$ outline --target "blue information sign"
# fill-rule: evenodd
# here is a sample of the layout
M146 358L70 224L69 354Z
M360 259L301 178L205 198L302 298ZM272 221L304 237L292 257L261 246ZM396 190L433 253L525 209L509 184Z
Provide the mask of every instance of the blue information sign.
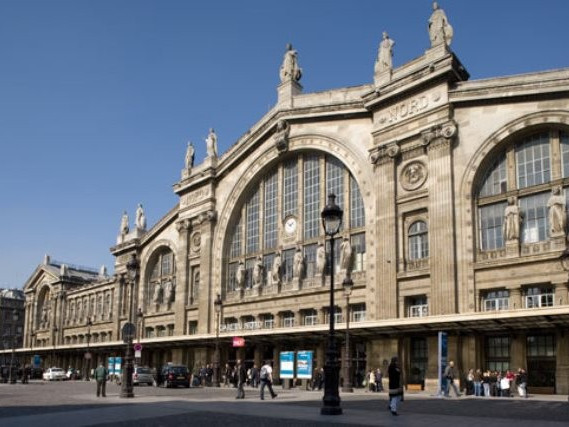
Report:
M446 387L446 378L444 378L444 372L446 368L448 361L448 334L445 332L438 332L438 365L439 387L439 395L443 394Z
M312 379L313 361L313 351L297 351L297 364L296 362L297 369L297 378L302 379Z
M291 351L287 352L280 352L280 378L294 378L294 352Z
M39 368L41 363L41 359L40 355L34 355L33 357L33 361L32 363L34 368Z
M114 371L115 365L115 358L113 357L108 357L108 371L109 375L111 375L115 373Z

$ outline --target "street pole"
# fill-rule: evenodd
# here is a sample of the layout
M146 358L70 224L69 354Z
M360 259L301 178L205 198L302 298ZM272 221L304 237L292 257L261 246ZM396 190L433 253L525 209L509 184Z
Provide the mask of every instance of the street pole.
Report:
M326 351L326 357L324 371L325 389L321 411L321 415L338 415L342 414L342 408L340 407L339 386L339 373L338 356L335 337L335 321L334 316L335 312L334 293L334 275L335 271L334 256L334 237L339 231L342 219L343 213L340 207L335 204L335 195L330 193L328 203L323 210L321 214L323 224L326 235L330 236L330 257L331 261L330 278L330 293L329 324L328 347Z
M121 389L120 398L130 398L134 397L132 378L133 374L133 356L132 352L133 340L133 333L136 332L128 329L127 327L126 334L126 345L125 358L121 384ZM130 294L130 300L128 303L128 324L132 327L132 311L134 295L135 284L138 278L139 270L139 263L136 257L136 254L133 254L131 259L126 265L130 280L131 291Z
M85 379L86 381L90 381L90 361L91 357L90 352L90 346L91 330L92 322L91 317L88 317L87 322L88 331L87 332L87 351L85 355L84 356L86 360L86 372Z
M12 383L16 383L16 378L12 378L12 372L14 363L16 339L17 336L16 331L17 323L19 319L19 314L18 312L15 308L12 313L12 318L13 322L12 327L12 337L11 335L12 346L11 359L9 371L9 383L12 384Z
M213 366L213 383L215 387L220 387L220 359L219 338L219 334L220 318L222 306L222 302L220 294L217 294L217 298L214 302L214 306L216 317L216 321L215 330L216 334L215 345L214 357Z

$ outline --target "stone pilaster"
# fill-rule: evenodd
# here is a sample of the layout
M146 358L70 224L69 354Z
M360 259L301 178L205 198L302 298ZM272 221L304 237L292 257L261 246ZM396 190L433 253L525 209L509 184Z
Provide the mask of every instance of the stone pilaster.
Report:
M456 274L455 268L456 262L455 256L456 250L452 230L455 225L453 195L452 145L456 131L456 124L451 121L443 125L423 134L424 141L428 146L429 192L429 245L431 276L431 301L432 305L429 309L431 314L436 315L456 313L457 309Z
M513 289L509 289L510 296L509 303L509 308L512 309L518 309L523 308L522 301L521 293L521 289L519 288L515 288Z
M214 289L212 262L213 256L212 247L213 249L213 237L217 216L215 211L210 210L199 215L195 228L199 229L201 237L200 252L200 288L199 299L198 326L198 333L213 333L215 321L215 313L213 303L217 293L221 293L219 289Z
M191 230L191 224L189 219L185 219L175 224L179 234L176 256L176 290L174 306L175 318L175 335L183 335L187 334L188 323L187 320L186 305L189 300L188 292L191 290L190 283L190 271L188 257L188 250L189 246L188 241Z
M511 335L511 340L510 353L511 357L510 362L511 363L510 367L513 371L520 367L526 367L527 362L526 355L526 335L522 333L517 333L519 334Z
M561 305L568 305L569 303L569 296L568 287L566 282L561 282L563 283L556 283L554 284L555 288L555 295L554 306Z
M569 330L561 330L556 333L556 380L556 394L569 394Z
M370 292L374 293L375 310L371 307L367 308L372 320L377 319L395 318L398 314L397 283L396 278L397 252L397 216L395 199L396 173L395 161L401 151L396 144L392 144L372 154L370 159L375 165L375 186L377 190L377 233L378 261L376 266L377 280L370 287ZM370 251L375 249L370 247Z

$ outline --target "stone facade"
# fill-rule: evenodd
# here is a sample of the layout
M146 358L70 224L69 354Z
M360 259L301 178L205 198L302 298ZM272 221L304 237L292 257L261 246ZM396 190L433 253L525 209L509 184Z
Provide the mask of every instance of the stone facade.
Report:
M222 364L241 358L258 366L263 358L277 361L280 350L314 350L317 366L323 366L327 331L330 270L340 284L346 273L337 266L318 264L319 247L328 246L319 220L329 192L335 192L345 213L340 236L351 242L354 290L347 308L340 285L336 288L336 321L341 333L349 314L355 380L372 368L383 368L395 353L404 361L405 382L437 389L437 331L449 332L449 356L463 373L469 368L502 369L528 367L533 391L569 393L568 319L569 315L568 273L561 261L567 246L566 232L548 233L548 199L557 185L569 194L569 73L567 69L473 81L450 46L448 30L444 38L410 63L389 70L389 78L370 75L370 84L316 93L303 93L299 73L279 83L277 104L225 153L186 168L174 190L180 202L150 229L121 234L111 251L117 259L113 278L73 269L78 276L58 274L49 263L39 266L25 286L27 301L25 346L54 350L60 364L79 364L88 334L97 358L121 354L120 328L129 318L136 323L143 348L142 363L155 366L170 360L196 367L212 361L218 321ZM519 208L519 233L506 240L504 214L510 197ZM121 279L132 253L141 261L140 280L133 286ZM219 293L224 304L219 320L212 304ZM246 347L232 348L231 337L244 336ZM292 264L298 248L303 253L302 266ZM84 320L93 320L88 332Z

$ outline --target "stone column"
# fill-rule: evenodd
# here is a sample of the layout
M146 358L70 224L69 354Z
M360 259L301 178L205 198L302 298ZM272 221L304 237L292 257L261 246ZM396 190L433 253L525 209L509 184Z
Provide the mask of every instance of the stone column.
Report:
M218 292L221 293L220 289L214 289L212 253L214 232L217 215L215 211L209 210L200 214L195 228L199 229L201 237L200 252L200 282L199 305L200 309L198 313L198 333L212 333L214 328L215 320L215 313L213 303Z
M556 394L569 394L569 330L568 329L557 331L556 336Z
M527 362L526 355L526 349L527 345L526 334L511 334L510 359L510 369L515 370L520 367L526 367Z
M519 288L515 288L513 289L509 289L510 296L510 300L509 302L510 304L509 308L512 309L518 309L523 308L521 293L521 289Z
M555 295L554 306L561 305L565 305L569 304L569 297L567 283L565 282L561 282L563 283L556 283L554 284L555 288Z
M455 256L456 252L455 241L450 231L455 225L453 194L452 146L456 130L456 125L452 120L443 125L423 134L423 142L428 145L429 193L429 236L431 280L431 307L429 307L430 314L436 315L457 313L456 273L455 269L456 261ZM469 299L474 298L473 294Z
M178 221L176 225L179 235L176 256L176 280L174 308L175 318L174 335L183 335L187 334L188 325L186 309L186 305L188 300L188 293L190 289L189 283L190 281L189 269L188 252L189 245L188 244L189 234L191 231L191 223L189 219Z
M380 149L377 153L372 154L372 160L375 164L375 185L378 196L376 224L377 230L377 247L369 245L368 251L377 251L378 255L376 268L377 278L370 286L370 292L375 292L375 307L368 307L367 311L370 316L370 320L392 318L396 318L398 309L396 272L397 258L397 217L395 200L396 172L395 162L400 152L398 145L394 143Z

